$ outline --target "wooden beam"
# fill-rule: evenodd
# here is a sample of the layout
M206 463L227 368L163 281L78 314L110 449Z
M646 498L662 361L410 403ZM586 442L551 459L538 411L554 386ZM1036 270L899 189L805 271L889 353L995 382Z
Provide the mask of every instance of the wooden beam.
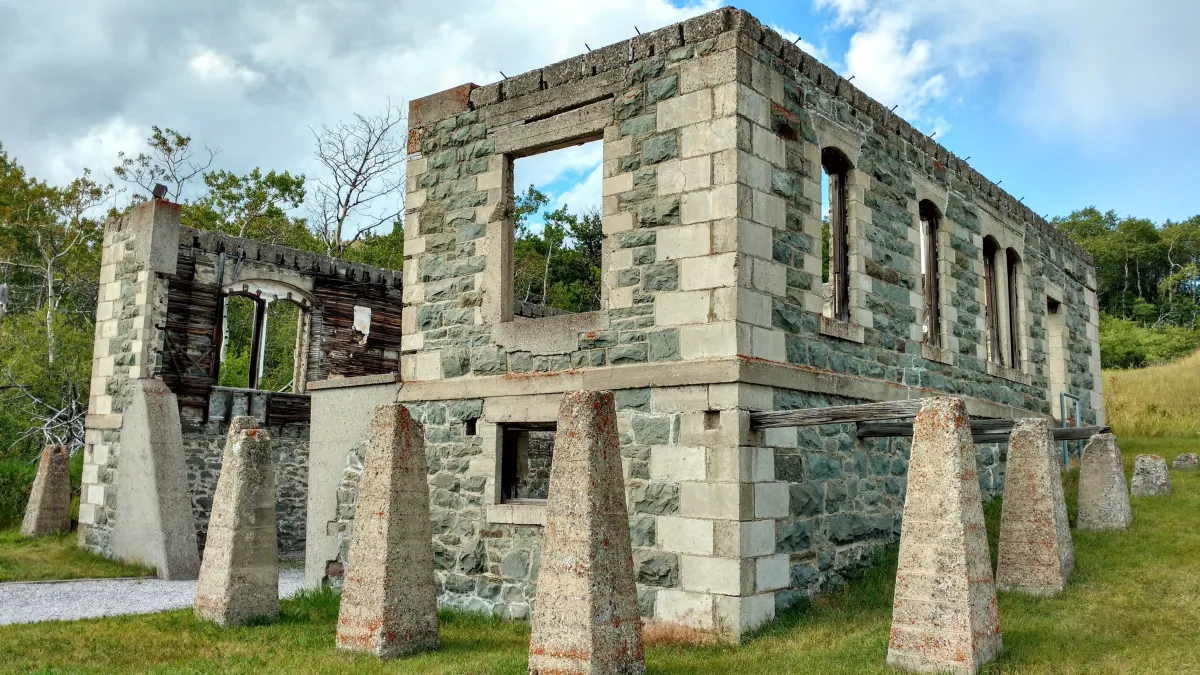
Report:
M970 422L975 443L992 443L1007 442L1013 426L1013 420L1001 419L975 419ZM912 425L909 421L899 423L858 423L857 436L860 438L891 437L909 437L913 435ZM1109 426L1088 426L1086 427L1053 427L1052 431L1055 441L1072 440L1087 440L1096 434L1110 432Z
M902 418L916 415L924 404L926 399L913 399L904 401L884 402L854 405L781 411L759 411L750 413L750 424L752 429L808 426L830 424L855 423ZM911 435L911 423L908 423L908 435Z

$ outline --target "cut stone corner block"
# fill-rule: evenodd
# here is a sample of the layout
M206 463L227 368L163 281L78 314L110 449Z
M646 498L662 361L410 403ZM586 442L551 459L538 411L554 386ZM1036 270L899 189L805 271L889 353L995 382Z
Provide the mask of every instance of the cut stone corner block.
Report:
M1132 515L1121 453L1115 434L1105 433L1092 436L1085 448L1081 463L1078 492L1077 529L1086 531L1125 530L1132 521Z
M117 514L111 541L111 552L114 557L152 566L160 578L171 580L189 580L198 578L200 563L195 524L188 483L177 397L162 380L141 379L132 382L133 391L132 400L123 417L120 467L121 479L117 485Z
M21 535L27 537L38 537L70 531L71 522L70 451L65 445L46 445L42 452L21 527Z
M925 403L915 420L900 546L887 664L911 671L974 673L998 655L1002 646L995 591L977 471L977 458L965 404L959 398L939 397Z
M619 447L614 399L610 391L573 391L564 393L559 410L537 592L529 652L529 673L614 673L637 675L645 672L645 665Z
M273 445L267 431L258 428L254 417L237 417L231 422L222 459L222 466L214 496L205 551L201 565L194 606L195 616L224 625L242 625L253 619L275 619L279 613L279 566L277 537L276 486Z
M1063 591L1074 568L1074 552L1067 514L1059 461L1049 422L1043 419L1026 418L1016 421L1010 436L1000 531L996 583L998 589L1040 596L1051 596Z
M1164 496L1170 494L1172 487L1165 459L1160 456L1151 454L1136 455L1131 486L1131 495L1140 497L1151 496Z
M1200 457L1195 453L1182 453L1177 456L1170 466L1174 470L1197 470L1200 466Z
M376 407L372 420L370 438L358 487L357 510L345 574L336 635L337 649L371 653L383 659L439 648L440 644L426 462L422 424L413 419L405 405L394 403Z

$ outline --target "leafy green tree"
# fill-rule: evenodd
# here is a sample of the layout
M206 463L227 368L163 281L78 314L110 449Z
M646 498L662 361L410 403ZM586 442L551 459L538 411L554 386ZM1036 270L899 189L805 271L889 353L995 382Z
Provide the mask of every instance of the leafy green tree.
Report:
M523 194L517 196L514 207L516 234L514 245L514 296L517 301L547 306L572 312L592 311L599 308L601 278L600 273L601 248L603 239L600 215L594 211L582 214L571 214L566 204L548 213L544 209L549 203L549 197L531 185ZM539 212L543 221L541 231L534 232L530 220Z
M118 152L118 164L112 171L119 179L144 190L147 195L138 195L143 199L153 192L156 183L166 184L171 201L179 202L188 183L208 170L220 149L212 150L206 146L203 151L197 151L192 145L192 138L173 129L151 126L152 134L147 140L149 153L142 152L135 157L130 157L123 151Z
M223 217L227 232L242 238L269 230L270 224L291 221L285 209L298 209L305 200L305 179L303 175L293 176L288 172L278 173L272 170L264 175L257 167L247 174L240 176L224 170L212 171L204 174L203 181L209 191L197 202Z

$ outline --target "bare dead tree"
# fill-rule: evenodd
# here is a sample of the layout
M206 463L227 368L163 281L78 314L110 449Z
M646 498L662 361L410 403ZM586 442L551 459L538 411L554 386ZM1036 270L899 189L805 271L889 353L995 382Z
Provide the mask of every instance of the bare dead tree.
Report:
M317 235L322 239L329 254L340 258L346 249L365 234L386 223L394 222L403 211L405 177L404 170L407 157L406 140L403 134L405 118L400 108L389 101L383 113L374 116L354 115L353 121L339 123L333 126L323 125L320 131L310 128L314 136L316 158L324 168L326 175L316 178L309 205Z
M139 186L151 195L157 182L167 184L172 201L178 202L186 184L208 169L220 149L212 150L206 146L199 155L191 145L192 138L172 129L152 126L152 135L146 140L151 153L140 153L135 157L129 157L122 151L118 153L119 164L113 170L114 174L123 181Z

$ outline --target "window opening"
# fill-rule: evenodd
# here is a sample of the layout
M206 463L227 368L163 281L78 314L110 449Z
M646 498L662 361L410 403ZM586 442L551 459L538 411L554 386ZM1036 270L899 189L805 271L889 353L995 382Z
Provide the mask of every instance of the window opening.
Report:
M573 146L515 158L511 170L514 194L513 287L514 312L518 316L533 317L600 310L602 233L601 216L603 166L601 140L588 138Z
M1009 344L1008 355L1010 368L1018 369L1020 364L1019 324L1018 320L1019 298L1019 282L1018 284L1020 257L1014 249L1010 248L1006 252L1006 276L1008 296L1008 309L1007 324Z
M919 203L919 213L921 229L921 259L922 283L925 299L925 315L922 327L926 343L936 347L942 347L941 316L940 276L938 250L938 230L940 223L940 215L935 205L926 199Z
M502 441L501 494L503 502L538 501L547 499L553 455L556 424L512 425L504 427Z
M844 154L834 148L822 149L823 197L828 196L823 222L822 245L824 257L822 276L825 286L825 302L827 316L846 323L850 321L849 300L849 287L848 178L851 164Z
M286 300L276 300L266 305L264 329L265 339L262 374L258 388L278 392L296 392L296 383L303 378L303 374L297 372L297 352L301 347L303 310L297 303Z
M257 366L261 335L258 319L260 301L252 297L241 295L226 295L224 302L221 354L218 381L219 386L238 388L256 388L259 374Z
M302 370L303 354L307 340L307 316L303 307L290 299L267 300L248 294L229 294L224 297L220 356L216 385L224 387L285 392L302 391L305 374Z
M1002 364L1002 357L1000 343L1000 320L997 302L996 258L999 248L997 243L992 237L986 237L983 244L985 287L985 300L987 331L987 350L989 361L998 364Z

